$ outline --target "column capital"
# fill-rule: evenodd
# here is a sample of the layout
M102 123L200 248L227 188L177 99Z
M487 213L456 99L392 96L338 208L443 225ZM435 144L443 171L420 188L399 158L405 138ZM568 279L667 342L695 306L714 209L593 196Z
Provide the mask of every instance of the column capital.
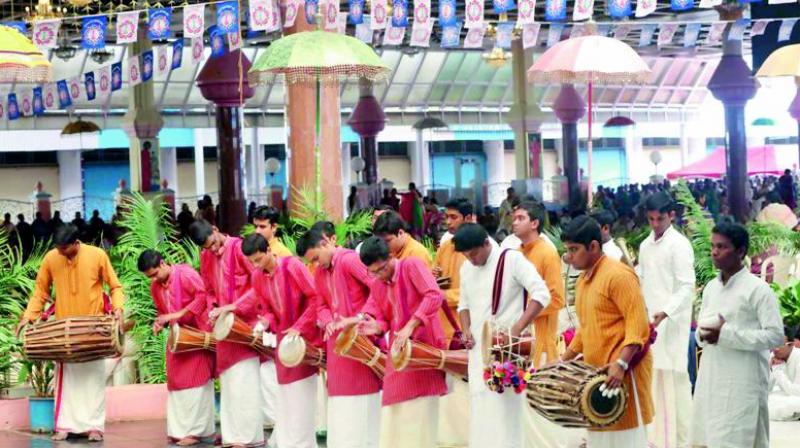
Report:
M586 114L586 107L584 101L572 84L563 84L553 105L553 109L557 118L564 124L576 123Z
M387 118L380 104L373 93L372 84L364 79L359 81L360 93L360 97L347 122L348 125L361 137L374 137L384 129Z
M714 97L726 105L735 106L743 106L754 96L759 87L758 83L751 73L750 69L740 54L724 54L719 64L708 83L708 88L712 93Z
M214 103L218 106L229 107L241 107L245 101L253 96L255 89L248 84L247 73L251 66L251 62L241 50L237 50L226 52L221 56L209 58L199 72L196 83L204 98ZM240 71L240 60L241 62L241 74Z

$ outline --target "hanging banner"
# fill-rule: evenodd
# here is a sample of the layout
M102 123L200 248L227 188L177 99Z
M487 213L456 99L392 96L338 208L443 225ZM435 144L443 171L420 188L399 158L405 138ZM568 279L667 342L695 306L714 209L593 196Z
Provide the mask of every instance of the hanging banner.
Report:
M84 83L87 99L89 101L93 101L96 97L95 77L94 72L89 72L84 75Z
M643 47L651 45L656 29L656 24L646 24L641 26L641 33L638 47Z
M686 11L692 9L694 6L694 0L671 0L671 9L674 11Z
M546 0L545 5L545 20L550 21L562 21L566 19L566 15L567 7L566 0Z
M798 20L796 17L791 19L782 19L780 27L778 33L778 37L777 41L782 42L790 40L791 35L794 27Z
M33 99L33 112L34 116L42 116L45 110L44 108L42 87L35 87L32 89Z
M513 31L516 25L515 23L511 22L498 23L496 27L495 46L500 48L507 49L511 49L511 42L513 35Z
M524 25L522 35L523 48L526 49L536 47L541 27L541 23L531 23Z
M569 39L586 36L588 32L587 27L582 23L573 24L574 25L570 28L570 32Z
M412 32L410 42L410 46L428 48L430 45L430 40L433 23L429 22L425 24L418 24L414 23L412 27Z
M138 55L128 58L128 79L130 87L134 87L142 82L142 78L139 59Z
M8 120L12 121L18 119L20 115L18 106L17 102L17 98L15 93L9 93L7 103L7 112Z
M474 27L469 29L466 35L463 46L465 48L482 48L486 29L485 23L484 26L478 27Z
M191 44L192 64L195 65L202 61L204 51L203 38L195 38L191 40Z
M458 48L460 44L460 34L462 26L460 21L454 25L448 26L442 28L442 34L440 46L442 48Z
M179 39L172 43L172 62L170 67L170 71L176 70L182 66L182 59L183 55L184 43L183 39ZM202 38L200 38L202 42Z
M196 4L194 5L188 5L183 8L183 38L189 38L202 37L205 29L205 4ZM254 0L250 2L250 7L251 21L253 16L253 5L259 3L259 0Z
M645 17L651 14L656 10L657 4L657 0L637 0L637 6L635 16L638 18Z
M608 6L608 13L610 17L617 19L625 18L630 16L632 12L631 0L610 0L607 2Z
M389 20L386 25L386 29L384 34L383 45L389 45L398 46L402 44L405 34L405 27L394 27Z
M216 25L224 34L238 32L240 31L239 23L239 8L238 1L228 1L216 4Z
M514 0L493 0L493 6L494 12L498 14L505 13L509 11L514 10L516 7Z
M684 39L683 44L684 48L690 48L695 46L698 39L701 27L701 23L690 23L686 25L684 33Z
M22 116L33 116L32 97L32 92L26 91L22 91L20 94L20 102L19 106L20 112Z
M167 7L165 8L156 8L148 10L149 19L148 26L148 36L150 40L163 40L169 38L171 35L170 23L171 25L172 7Z
M163 45L159 45L154 48L154 71L156 76L161 77L166 76L169 70L169 62L168 55L167 46Z
M362 18L362 23L356 25L355 32L356 38L369 45L371 45L373 42L374 33L369 23L369 18Z
M381 1L374 1L370 3L371 7L370 11L371 21L371 26L373 30L381 30L386 28L387 18L387 14L386 3Z
M349 0L349 19L351 24L360 25L364 23L364 0ZM335 26L339 10L339 4L338 0L328 1L328 11L326 11L326 17L329 17L326 21L326 28L331 23Z
M739 41L743 39L745 31L750 25L750 20L745 18L737 20L732 26L727 36L728 40Z
M393 28L404 28L408 26L408 19L407 15L408 13L407 0L393 0L393 7L391 23Z
M209 30L210 35L211 57L214 58L221 56L225 53L225 46L226 46L224 33L223 35L216 26L212 26Z
M81 86L82 82L79 76L71 78L68 82L69 92L71 101L76 101L80 98L81 92Z
M307 24L316 24L316 17L318 6L318 0L305 0L304 7L304 11Z
M105 98L110 94L111 90L111 66L101 67L98 71L97 80L98 78L98 90L101 98ZM50 108L47 104L47 90L46 92L45 101L46 107Z
M346 34L346 30L348 17L348 13L344 12L340 12L338 15L337 27L336 32L339 34ZM375 32L375 27L371 29ZM371 25L371 19L370 22Z
M439 25L442 27L447 26L451 26L455 25L457 21L456 12L456 5L455 0L439 0Z
M141 65L141 74L142 82L146 82L152 79L154 69L153 68L154 54L152 50L148 50L141 54L142 58Z
M268 31L272 25L274 4L273 0L251 0L249 3L249 17L248 28L253 31ZM188 37L199 37L197 36L185 36Z
M111 67L111 92L116 91L121 89L122 85L122 63L121 61L113 63Z
M233 51L242 48L242 42L241 35L237 32L235 33L228 33L227 36L228 45L229 51Z
M431 20L431 11L430 0L418 0L414 2L414 25L428 25ZM446 2L451 0L440 0L440 5L442 1ZM413 39L414 30L412 28L412 41Z
M82 48L87 49L100 49L105 47L105 36L108 20L104 14L103 16L98 16L86 17L82 19Z
M268 0L272 6L272 19L268 28L267 31L268 32L280 31L282 28L281 15L281 11L275 2L276 0Z
M712 23L708 33L706 37L706 43L711 44L715 44L720 42L723 34L727 26L727 22L716 22Z
M517 23L523 25L535 23L535 0L519 0L517 5L518 9L518 18Z
M2 25L15 29L21 33L21 34L26 35L27 33L27 26L26 22L22 21L4 21L6 22L2 22Z
M44 105L45 109L50 110L54 110L58 109L57 97L58 97L56 83L48 83L44 85L43 92Z
M138 26L140 14L140 11L133 11L129 12L123 12L118 14L116 18L116 44L125 44L137 42L138 32Z
M293 26L296 20L299 11L300 5L301 0L286 0L286 6L284 28L288 28Z
M484 4L483 0L466 0L465 9L465 20L464 27L468 29L484 26Z
M594 0L575 0L575 3L573 7L573 21L582 21L590 19L593 15L594 4Z
M615 28L614 33L614 38L619 40L623 40L624 39L630 34L631 30L632 30L630 25L620 25Z
M765 31L767 26L770 22L770 20L757 20L754 21L750 32L751 36L758 36L763 35Z
M562 34L564 27L564 23L551 23L548 32L547 47L551 47L561 41Z
M723 0L700 0L700 2L698 6L700 8L712 8L716 6L721 5Z
M334 1L328 0L322 6L324 22L324 29L328 31L338 31L339 9L339 5L338 1ZM363 0L361 1L361 23L363 23L364 12L363 11ZM350 9L351 13L346 13L349 18L353 11L353 7L351 4ZM355 16L352 20L359 20Z
M680 24L674 23L661 23L659 29L659 33L656 45L660 47L671 43L678 28Z
M47 20L34 22L33 29L33 43L41 49L57 48L58 44L58 34L61 23L61 19L56 19L54 20Z
M68 85L66 80L59 80L57 83L59 106L62 109L69 108L72 104L71 98ZM11 111L9 107L9 116Z

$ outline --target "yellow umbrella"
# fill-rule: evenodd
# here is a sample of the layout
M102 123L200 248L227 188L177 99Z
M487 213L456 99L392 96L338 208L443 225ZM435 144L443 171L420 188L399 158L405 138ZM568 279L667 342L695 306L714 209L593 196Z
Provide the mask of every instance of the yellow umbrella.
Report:
M43 83L52 81L52 65L37 47L27 38L16 29L0 25L0 83Z
M769 56L763 63L757 72L755 77L778 77L787 76L800 77L800 44L795 44L782 47L772 52Z

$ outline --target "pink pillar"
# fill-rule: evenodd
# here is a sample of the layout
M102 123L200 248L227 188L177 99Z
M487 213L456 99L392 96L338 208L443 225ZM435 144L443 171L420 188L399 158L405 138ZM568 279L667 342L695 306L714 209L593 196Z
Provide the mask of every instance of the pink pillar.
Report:
M51 218L51 201L52 195L44 191L43 185L41 181L38 181L35 186L35 201L36 211L41 214L43 221L48 222Z

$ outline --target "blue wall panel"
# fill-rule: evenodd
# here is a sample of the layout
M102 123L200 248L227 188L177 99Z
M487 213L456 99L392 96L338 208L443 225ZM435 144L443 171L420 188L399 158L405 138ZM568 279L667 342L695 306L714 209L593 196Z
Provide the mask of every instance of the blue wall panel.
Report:
M85 197L84 206L85 214L91 216L92 211L96 209L100 211L100 216L106 221L110 220L115 211L114 194L117 188L120 179L125 179L130 186L130 171L127 163L104 163L102 164L84 164L83 168L84 184L84 193Z

